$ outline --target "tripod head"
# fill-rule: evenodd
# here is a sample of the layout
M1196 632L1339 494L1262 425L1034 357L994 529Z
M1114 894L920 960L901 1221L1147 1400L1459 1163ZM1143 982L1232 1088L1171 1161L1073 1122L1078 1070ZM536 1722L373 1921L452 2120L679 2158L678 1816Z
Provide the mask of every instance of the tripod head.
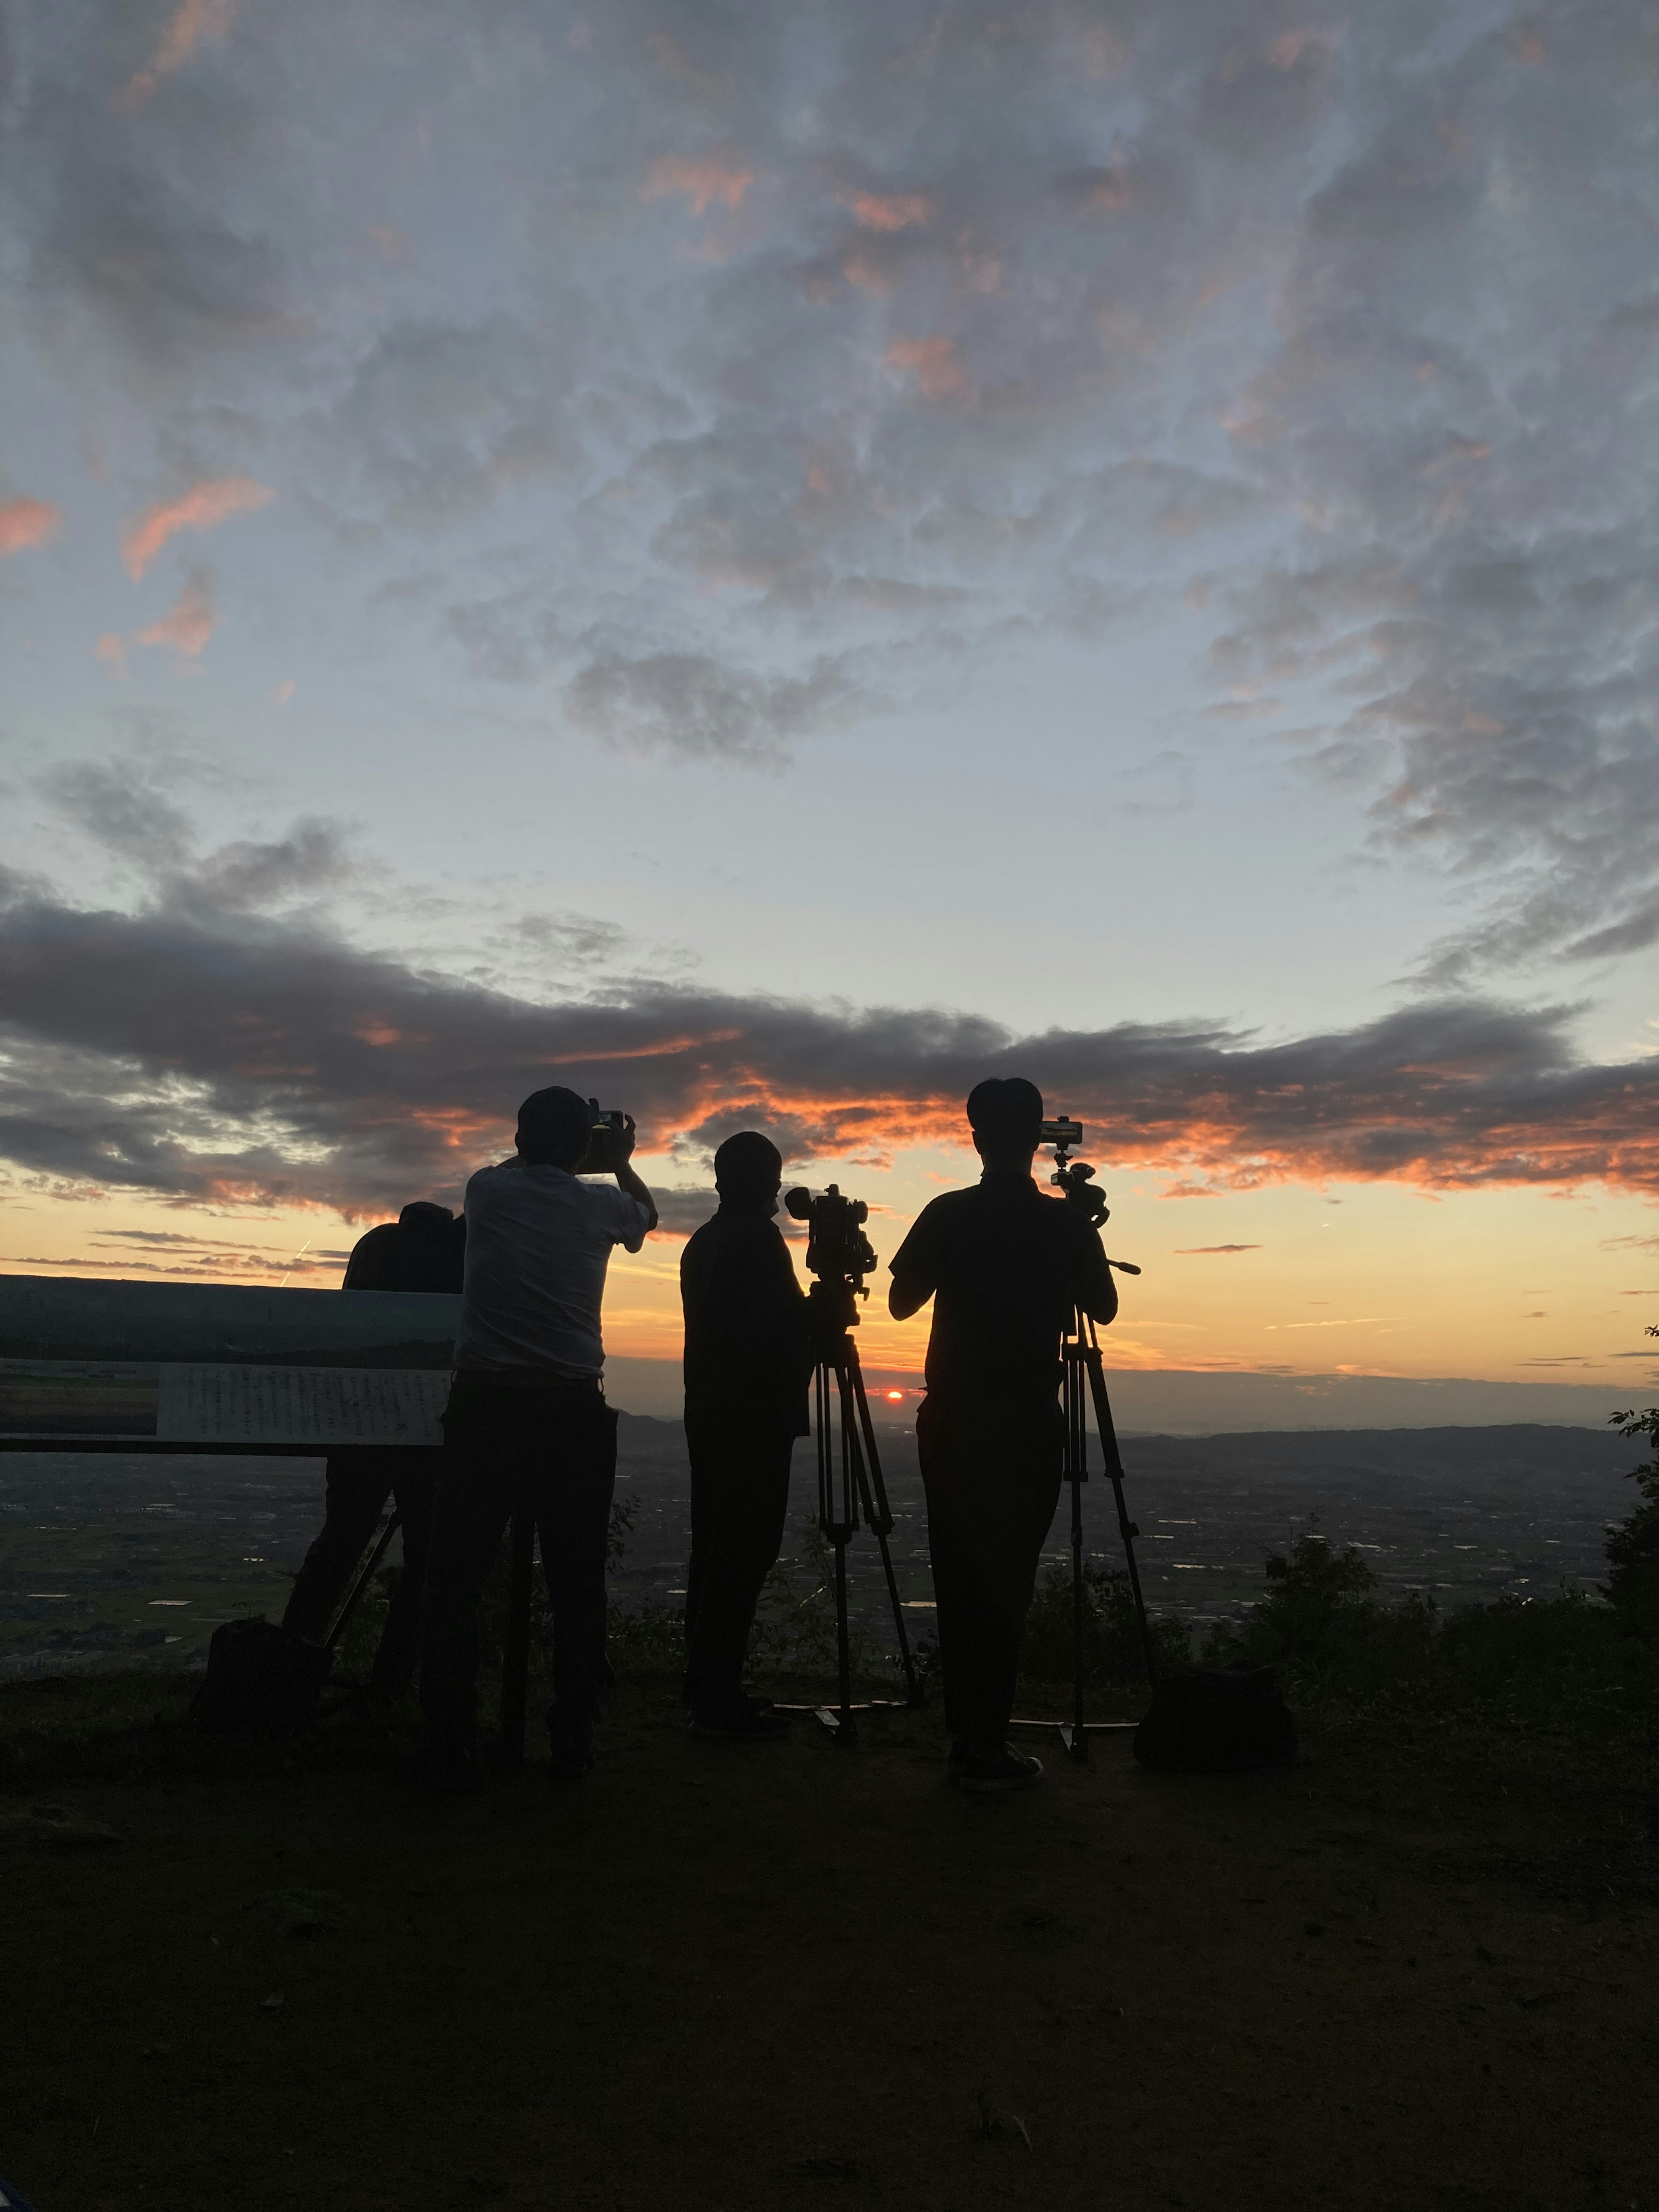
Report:
M1110 1217L1105 1194L1094 1180L1097 1171L1093 1165L1083 1161L1068 1162L1068 1152L1080 1146L1084 1135L1081 1123L1062 1117L1042 1123L1042 1144L1054 1146L1056 1170L1048 1180L1094 1229L1099 1230ZM1141 1270L1131 1263L1109 1260L1108 1264L1123 1273L1139 1274Z
M787 1193L783 1205L791 1217L809 1224L806 1269L818 1279L808 1295L829 1314L833 1326L844 1329L857 1326L856 1299L869 1297L864 1277L877 1266L877 1257L863 1227L868 1214L867 1203L845 1197L833 1183L820 1195L800 1188Z

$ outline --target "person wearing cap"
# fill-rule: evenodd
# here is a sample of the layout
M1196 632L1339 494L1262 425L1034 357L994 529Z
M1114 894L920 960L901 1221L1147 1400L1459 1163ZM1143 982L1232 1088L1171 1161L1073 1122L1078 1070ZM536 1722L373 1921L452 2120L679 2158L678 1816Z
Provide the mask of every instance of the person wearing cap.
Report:
M890 1313L902 1321L934 1299L917 1437L927 1502L952 1781L969 1791L1011 1790L1041 1780L1042 1765L1006 1741L1024 1631L1042 1547L1060 1499L1064 1437L1058 1398L1060 1334L1078 1304L1103 1326L1115 1318L1118 1296L1097 1234L1073 1206L1042 1193L1031 1175L1043 1114L1042 1093L1021 1078L981 1082L967 1100L967 1118L984 1169L976 1187L939 1195L923 1208L891 1263Z
M791 1458L795 1440L808 1432L807 1389L814 1358L805 1301L786 1243L775 1223L783 1164L778 1149L759 1132L742 1132L724 1141L714 1156L718 1211L689 1238L680 1262L684 1333L685 1425L690 1467L691 1551L686 1588L687 1700L693 1735L751 1742L782 1735L786 1718L741 1688L747 1644L761 1589L780 1552L787 1510Z
M283 1628L315 1643L324 1638L390 1497L397 1505L403 1561L370 1675L372 1689L392 1697L405 1692L412 1681L420 1633L420 1611L437 1479L432 1455L374 1447L345 1447L331 1451L326 1460L325 1522L302 1563L283 1613ZM344 1290L458 1293L462 1287L465 1226L446 1206L427 1200L404 1206L398 1220L369 1229L352 1249L343 1284Z
M532 1509L552 1612L554 1702L546 1714L554 1778L575 1778L591 1766L593 1726L610 1675L605 1651L605 1550L615 1480L617 1414L605 1402L600 1311L609 1259L616 1246L636 1253L658 1221L651 1194L630 1165L635 1128L628 1116L593 1163L615 1176L615 1188L582 1179L579 1171L593 1154L593 1111L573 1091L556 1085L534 1093L520 1109L514 1157L473 1175L465 1190L466 1251L461 1325L444 1428L448 1450L435 1510L422 1647L421 1694L428 1742L417 1771L430 1787L447 1792L476 1787L479 1599L510 1517L520 1506Z

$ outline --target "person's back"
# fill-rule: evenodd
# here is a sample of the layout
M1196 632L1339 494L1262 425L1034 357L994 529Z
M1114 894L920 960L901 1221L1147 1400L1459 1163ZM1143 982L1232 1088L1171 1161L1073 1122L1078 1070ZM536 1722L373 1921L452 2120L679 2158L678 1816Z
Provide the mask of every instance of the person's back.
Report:
M1060 1337L1079 1301L1092 1308L1110 1284L1097 1235L1073 1207L1042 1193L1028 1171L987 1171L978 1186L938 1196L921 1212L892 1265L896 1282L928 1285L935 1306L925 1367L928 1401L935 1407L1025 1417L1054 1402Z
M551 1610L554 1702L547 1712L553 1777L574 1779L591 1765L593 1723L609 1674L605 1655L606 1541L614 1488L617 1415L603 1397L602 1298L611 1249L637 1251L658 1219L650 1194L630 1164L635 1134L631 1116L608 1130L603 1152L616 1188L583 1181L579 1170L599 1172L590 1103L559 1085L530 1097L520 1108L516 1156L472 1176L465 1190L466 1252L456 1367L443 1422L448 1450L437 1504L422 1641L421 1695L428 1735L421 1771L434 1789L476 1787L479 1594L508 1521L516 1511L533 1515Z
M779 1553L786 1519L793 1441L807 1431L806 1393L812 1362L808 1310L787 1246L775 1223L782 1162L775 1147L759 1132L742 1132L724 1141L714 1157L720 1210L688 1240L680 1268L684 1322L685 1425L690 1469L692 1544L687 1574L685 1692L696 1735L749 1741L782 1732L782 1718L741 1689L747 1644L760 1590Z
M933 1297L935 1309L927 1359L927 1393L917 1415L917 1440L926 1494L953 1778L969 1790L1016 1788L1041 1778L1041 1762L1017 1753L1005 1741L1038 1559L1059 1499L1064 1437L1059 1400L1060 1333L1078 1306L1103 1325L1115 1318L1118 1300L1097 1234L1066 1201L1047 1198L1032 1181L1031 1164L1042 1129L1042 1094L1018 1078L976 1085L967 1110L985 1173L975 1188L940 1195L922 1210L891 1263L890 1312L903 1321Z
M684 1323L684 1368L687 1419L714 1416L759 1427L787 1423L791 1435L805 1434L806 1381L811 1362L806 1349L805 1302L785 1241L767 1211L729 1200L689 1238L681 1258L680 1275Z

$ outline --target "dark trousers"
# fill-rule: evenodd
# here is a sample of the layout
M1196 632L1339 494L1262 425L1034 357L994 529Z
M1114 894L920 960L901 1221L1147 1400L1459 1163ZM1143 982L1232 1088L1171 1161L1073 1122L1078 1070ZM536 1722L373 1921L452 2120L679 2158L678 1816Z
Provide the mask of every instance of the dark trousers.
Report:
M780 1553L787 1516L794 1434L781 1425L750 1429L719 1419L688 1414L685 1424L690 1466L691 1548L686 1593L687 1698L695 1705L716 1704L738 1688L760 1591Z
M987 1751L1002 1748L1012 1707L1024 1626L1042 1550L1054 1519L1061 1486L1064 1432L1059 1411L1042 1401L1027 1408L943 1407L929 1397L919 1410L917 1435L926 1495L947 1729L955 1740Z
M326 1460L325 1524L305 1557L283 1617L283 1626L316 1643L323 1640L391 1498L399 1514L404 1561L374 1665L372 1679L376 1687L396 1691L406 1688L412 1679L419 1645L421 1606L441 1455L434 1450L362 1448L336 1450Z
M556 1741L591 1726L611 1679L605 1656L605 1551L615 1483L617 1417L597 1388L512 1389L458 1375L444 1419L447 1451L434 1511L422 1646L421 1700L433 1746L444 1754L471 1749L476 1741L481 1595L510 1518L521 1507L533 1513L552 1615L554 1704L548 1714L549 1732Z

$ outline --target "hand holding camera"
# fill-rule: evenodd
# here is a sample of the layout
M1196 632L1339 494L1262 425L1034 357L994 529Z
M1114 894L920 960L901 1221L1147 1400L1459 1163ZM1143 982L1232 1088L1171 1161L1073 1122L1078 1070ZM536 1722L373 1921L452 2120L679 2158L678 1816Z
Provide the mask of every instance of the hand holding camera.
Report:
M618 1109L601 1109L596 1097L588 1101L592 1115L592 1130L588 1149L575 1171L583 1175L608 1175L617 1173L630 1158L636 1141L634 1117Z

